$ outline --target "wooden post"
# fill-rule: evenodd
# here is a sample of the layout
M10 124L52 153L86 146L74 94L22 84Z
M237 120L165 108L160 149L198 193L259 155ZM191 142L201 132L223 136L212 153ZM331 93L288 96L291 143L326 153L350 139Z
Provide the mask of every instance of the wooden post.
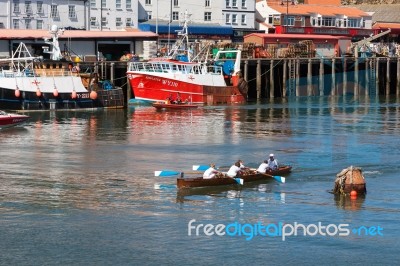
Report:
M312 96L313 94L312 73L312 62L311 58L308 59L307 76L307 94L308 96Z
M376 70L375 68L376 74L375 72L376 76L376 94L378 97L380 89L379 87L380 85L379 77L380 79L379 72L379 64L380 58L378 57L375 58L376 62Z
M359 94L359 66L358 62L359 64L358 58L355 58L354 75L354 96L358 96Z
M110 80L113 85L114 82L114 73L115 75L114 71L114 67L115 63L111 62L113 63L110 63Z
M386 96L390 95L391 80L390 79L390 57L388 57L387 60L386 78Z
M323 96L324 94L324 63L323 59L320 59L320 63L319 78L319 88L320 96Z
M244 65L244 78L247 82L248 80L248 60L245 60Z
M332 75L332 80L331 95L334 96L336 95L336 84L335 67L335 58L332 58L332 67L331 71Z
M347 93L347 62L346 58L343 58L343 91L343 95L346 95Z
M368 65L369 67L369 61L370 61L367 57L365 60L365 95L368 96L369 94L369 69Z
M132 91L130 86L130 82L128 76L127 77L127 105L125 106L129 106L129 101L132 97ZM129 61L127 64L127 68L128 70Z
M270 61L270 83L269 81L270 85L270 98L274 98L275 97L274 90L275 86L274 85L274 61L272 58Z
M256 75L256 87L257 95L257 99L260 99L261 97L261 63L260 59L257 60Z
M396 96L400 96L400 58L398 58L397 61L397 79L396 92Z
M296 96L301 96L300 93L300 59L296 59L296 70L295 75L296 81L295 85L296 83Z
M282 83L283 89L283 97L286 97L287 95L287 60L285 59L284 58L283 71Z

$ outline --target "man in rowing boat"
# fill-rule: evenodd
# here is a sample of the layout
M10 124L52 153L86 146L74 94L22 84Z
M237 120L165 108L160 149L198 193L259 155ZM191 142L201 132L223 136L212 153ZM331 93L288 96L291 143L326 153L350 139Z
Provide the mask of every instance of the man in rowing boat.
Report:
M278 169L278 161L274 158L274 154L271 153L269 156L268 163L268 170L274 170Z
M241 169L241 165L240 160L235 163L235 164L231 166L226 175L232 178L238 176L240 173Z
M213 163L211 163L209 168L205 171L203 175L203 179L209 179L213 178L218 177L218 175L221 173L215 169L215 164Z
M256 171L259 173L261 173L265 174L269 168L268 164L268 160L264 160L263 163L262 162Z

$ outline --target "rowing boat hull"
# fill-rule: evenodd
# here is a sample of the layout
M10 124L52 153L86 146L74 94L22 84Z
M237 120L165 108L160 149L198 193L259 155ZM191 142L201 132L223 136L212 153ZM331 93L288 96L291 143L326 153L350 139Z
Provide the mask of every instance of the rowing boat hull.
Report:
M155 103L154 103L151 105L157 109L193 109L198 108L198 105L188 104L169 104L157 102Z
M182 188L206 187L216 186L233 185L238 183L232 178L227 177L219 178L204 179L201 177L197 177L195 178L177 178L177 186L179 189ZM273 177L272 175L266 174L254 173L256 174L252 174L242 175L239 177L243 179L244 183L249 182L272 179Z
M267 174L272 175L285 175L290 173L292 169L292 167L290 166L281 166L283 167L279 167L277 170L267 171Z

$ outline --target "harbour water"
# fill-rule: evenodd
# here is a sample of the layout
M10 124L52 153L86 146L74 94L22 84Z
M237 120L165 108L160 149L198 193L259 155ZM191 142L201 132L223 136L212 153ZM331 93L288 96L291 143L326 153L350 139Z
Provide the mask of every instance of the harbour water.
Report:
M135 106L125 110L30 112L31 119L24 126L0 131L0 251L0 265L261 265L336 265L341 264L364 265L393 265L400 257L400 234L398 230L400 186L398 179L400 153L398 139L400 132L400 100L385 98L329 98L318 97L279 100L236 106L218 106L176 111L157 111L148 106ZM214 162L220 166L228 166L240 158L251 166L257 166L270 153L274 153L279 162L293 165L293 171L283 184L272 181L250 183L239 186L179 191L173 187L176 177L154 177L154 170L192 171L192 165ZM355 199L336 197L329 192L333 187L336 174L350 165L362 167L367 184L368 195ZM165 185L165 189L155 189L156 184ZM217 231L228 227L230 231Z

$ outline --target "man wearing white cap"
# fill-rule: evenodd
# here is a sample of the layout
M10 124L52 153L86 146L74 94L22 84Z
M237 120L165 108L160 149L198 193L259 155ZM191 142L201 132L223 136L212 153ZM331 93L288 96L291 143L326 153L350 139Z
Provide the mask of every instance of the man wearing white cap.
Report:
M278 163L276 159L274 158L274 154L271 153L269 156L268 163L268 168L272 170L274 170L278 169Z

